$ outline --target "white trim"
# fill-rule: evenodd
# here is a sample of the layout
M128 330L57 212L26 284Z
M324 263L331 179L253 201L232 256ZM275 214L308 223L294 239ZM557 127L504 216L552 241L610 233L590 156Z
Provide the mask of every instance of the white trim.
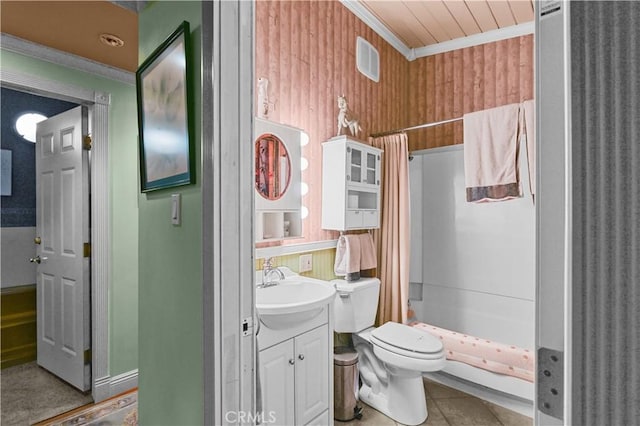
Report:
M20 72L0 68L0 82L2 86L18 88L20 90L25 90L40 96L53 97L63 100L75 102L94 102L95 91L75 86L68 85L60 82L47 80Z
M137 369L115 376L110 380L111 390L111 395L117 395L124 392L128 391L138 386L138 369Z
M417 48L410 48L403 42L373 14L357 0L339 0L343 5L385 40L408 60L412 61L418 58L429 56L450 51L484 44L497 41L529 34L533 34L535 26L533 21L463 37Z
M534 33L534 21L530 22L480 33L435 44L413 49L415 58L419 58L447 52L460 49L489 43Z
M212 141L220 141L218 116L220 108L220 74L218 70L221 44L219 27L220 15L220 3L202 2L202 102L201 135L202 169L201 176L202 210L203 326L203 366L204 424L220 424L222 420L222 402L221 333L221 288L218 276L220 267L219 242L220 215L219 194L220 176L217 146Z
M357 17L373 30L399 52L409 60L413 60L413 49L411 49L405 44L394 34L374 15L357 0L340 0L341 3Z
M202 104L202 204L203 338L204 424L227 424L225 413L253 413L255 405L255 334L241 334L241 319L254 317L255 267L253 256L254 242L253 238L254 188L250 171L253 166L252 144L238 144L237 141L251 140L253 125L253 81L254 3L240 0L202 3Z
M573 261L572 257L573 251L573 207L572 190L573 186L572 179L573 174L572 165L572 116L571 37L570 1L563 1L563 24L564 88L564 108L565 122L564 131L565 159L565 189L564 248L564 319L564 365L563 390L564 402L563 418L564 424L571 425L572 421L572 359L573 335L572 308L573 302L572 297L573 279L572 281Z
M135 84L135 75L134 73L93 61L80 56L65 52L32 42L4 33L0 33L0 44L3 50L9 51L49 62L69 68L71 68L131 85Z
M91 114L91 129L94 142L91 162L91 207L92 223L91 236L92 246L91 269L92 361L92 394L95 402L101 401L111 396L109 382L109 320L108 316L109 286L109 272L111 267L110 248L110 218L108 167L108 126L110 94L86 89L10 70L0 70L0 85L27 91L31 93L72 101L89 105Z
M94 389L92 393L95 402L103 401L111 397L130 390L138 386L138 369L133 370L113 377L106 376L94 382Z
M256 249L255 254L256 259L287 255L301 253L323 250L332 248L336 248L338 240L327 240L321 241L281 246L268 247Z
M108 165L109 151L108 122L109 114L110 94L95 92L94 99L91 134L93 140L91 154L91 243L92 247L91 264L91 295L92 305L91 309L92 323L92 377L101 377L109 374L109 335L108 331L109 305L109 288L111 264L110 248L111 236L111 212L109 198L109 169ZM96 402L101 400L94 396Z

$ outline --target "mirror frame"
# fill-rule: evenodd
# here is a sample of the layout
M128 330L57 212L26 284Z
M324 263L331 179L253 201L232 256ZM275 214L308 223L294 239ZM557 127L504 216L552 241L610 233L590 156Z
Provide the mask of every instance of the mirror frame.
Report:
M284 196L291 186L291 174L292 166L290 153L285 142L275 134L267 132L262 134L255 139L254 146L255 175L254 178L254 187L257 193L266 200L273 201L279 200ZM277 195L271 196L267 185L267 194L261 189L261 175L265 172L262 164L268 164L269 168L266 175L262 177L267 182L270 180L268 174L277 167L280 168L280 164L273 164L272 158L269 158L269 152L265 155L262 151L263 148L260 146L264 141L273 142L284 150L285 155L281 155L277 152L273 154L274 159L286 156L287 161L286 182L283 189ZM280 182L280 173L278 173L278 179L275 183L274 187L278 187Z

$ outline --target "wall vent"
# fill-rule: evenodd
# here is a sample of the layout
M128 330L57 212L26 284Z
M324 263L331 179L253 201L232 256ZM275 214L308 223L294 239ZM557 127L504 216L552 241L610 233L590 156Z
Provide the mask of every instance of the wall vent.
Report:
M377 50L367 41L361 37L357 37L356 55L357 61L357 70L370 79L376 82L379 82L379 72L380 68L379 63L379 55Z

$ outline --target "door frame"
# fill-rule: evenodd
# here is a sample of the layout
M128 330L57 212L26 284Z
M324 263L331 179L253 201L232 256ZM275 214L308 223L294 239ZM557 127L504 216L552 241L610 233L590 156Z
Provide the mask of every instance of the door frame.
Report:
M109 373L109 335L108 304L109 273L111 268L110 247L110 217L108 159L108 128L110 93L91 90L9 70L2 70L0 74L0 86L77 103L88 107L89 115L89 131L92 136L93 142L91 153L90 182L91 194L91 242L92 246L91 263L91 372L91 390L94 401L98 402L124 390L117 383L113 383ZM121 384L128 388L128 381L124 380Z
M202 1L202 187L203 325L204 424L234 424L239 416L256 416L256 345L255 298L254 277L255 273L253 228L254 202L253 161L253 135L254 3L240 0L218 2Z
M572 424L572 373L571 364L573 355L572 278L572 211L573 207L572 192L571 86L570 1L550 2L555 10L544 10L542 6L536 10L535 29L536 166L536 350L552 350L562 355L557 376L551 374L546 380L541 372L549 363L542 363L539 351L536 359L537 367L535 409L535 425L555 425ZM563 407L555 417L539 408L546 402ZM550 397L545 387L541 385L542 380L562 390L554 397Z

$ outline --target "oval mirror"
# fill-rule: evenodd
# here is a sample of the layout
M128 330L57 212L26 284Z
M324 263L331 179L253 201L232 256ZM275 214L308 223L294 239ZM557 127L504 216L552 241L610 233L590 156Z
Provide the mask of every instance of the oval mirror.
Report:
M258 193L263 197L269 200L276 200L282 197L289 186L291 173L291 165L289 156L285 144L276 136L272 134L264 134L256 139L255 146L255 187Z

